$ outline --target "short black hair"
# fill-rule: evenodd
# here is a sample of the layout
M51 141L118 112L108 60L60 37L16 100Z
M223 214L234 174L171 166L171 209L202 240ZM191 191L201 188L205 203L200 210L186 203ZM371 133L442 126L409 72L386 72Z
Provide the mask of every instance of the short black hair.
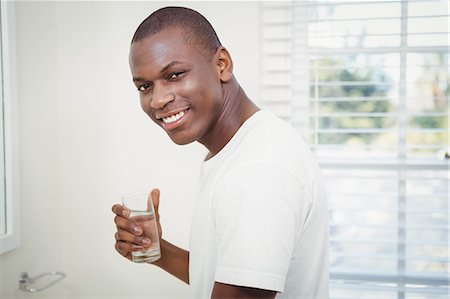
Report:
M202 15L193 9L182 7L165 7L155 11L146 18L138 27L132 39L132 43L140 41L149 36L157 33L169 28L179 28L183 30L185 35L185 41L198 47L198 49L206 54L212 55L221 45L220 41L214 29L208 20Z

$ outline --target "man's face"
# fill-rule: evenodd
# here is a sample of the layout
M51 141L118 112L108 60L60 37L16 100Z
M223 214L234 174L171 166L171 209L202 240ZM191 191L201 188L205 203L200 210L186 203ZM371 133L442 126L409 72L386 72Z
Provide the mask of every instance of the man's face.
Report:
M195 141L199 141L211 131L220 114L222 99L222 89L219 74L213 57L203 57L198 48L185 42L182 30L175 28L169 28L146 38L131 45L130 54L130 67L134 82L139 91L141 106L153 121L163 128L174 142L178 144L185 144Z

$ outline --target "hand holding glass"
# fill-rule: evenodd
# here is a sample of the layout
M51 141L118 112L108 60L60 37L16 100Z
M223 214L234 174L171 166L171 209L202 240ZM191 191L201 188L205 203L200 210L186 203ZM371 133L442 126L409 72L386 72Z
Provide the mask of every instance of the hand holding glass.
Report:
M137 225L142 228L143 231L142 236L149 239L151 242L151 246L141 251L132 251L132 261L139 263L149 263L158 260L161 256L159 238L158 230L156 221L155 212L151 195L145 192L141 192L122 196L122 204L130 210L129 220L133 222Z

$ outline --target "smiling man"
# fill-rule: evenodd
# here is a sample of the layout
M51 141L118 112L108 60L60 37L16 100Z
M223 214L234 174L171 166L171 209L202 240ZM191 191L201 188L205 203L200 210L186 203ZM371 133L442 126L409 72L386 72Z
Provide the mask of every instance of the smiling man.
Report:
M247 96L233 75L233 63L229 52L223 47L210 23L199 13L188 8L168 7L156 11L141 23L132 40L129 60L133 81L140 94L141 107L148 116L167 133L176 144L185 144L197 141L205 146L209 152L202 165L201 184L191 227L190 252L182 249L161 238L161 259L153 263L192 286L193 298L328 298L328 223L325 193L319 169L307 146L290 126L270 113L259 109ZM142 230L127 219L130 212L120 205L113 205L117 229L116 238L116 250L130 260L132 252L149 246L149 240L142 236ZM158 223L159 189L154 189L151 194L156 210Z

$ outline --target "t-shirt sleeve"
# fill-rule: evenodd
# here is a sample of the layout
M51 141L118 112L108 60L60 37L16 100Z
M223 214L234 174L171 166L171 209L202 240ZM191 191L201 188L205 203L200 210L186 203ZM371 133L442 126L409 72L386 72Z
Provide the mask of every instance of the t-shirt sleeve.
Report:
M216 233L217 259L215 277L216 282L283 292L286 278L295 243L298 239L306 219L310 204L304 189L296 177L280 166L261 162L243 166L226 176L218 185L213 198L213 209Z

